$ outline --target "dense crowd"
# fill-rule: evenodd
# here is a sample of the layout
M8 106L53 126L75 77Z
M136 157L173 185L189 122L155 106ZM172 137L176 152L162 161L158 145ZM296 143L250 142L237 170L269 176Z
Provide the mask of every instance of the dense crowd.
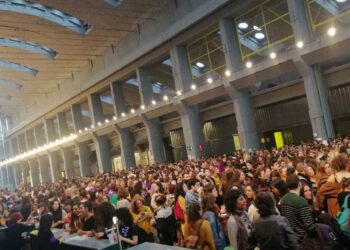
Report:
M0 190L0 223L7 226L6 249L13 250L22 249L26 243L22 232L30 232L39 221L39 239L41 249L54 249L59 246L61 240L53 235L52 228L61 228L69 232L99 239L108 237L107 229L117 227L118 231L113 237L120 240L124 249L145 242L155 242L168 245L176 245L194 249L229 249L242 250L259 248L260 250L305 249L349 249L350 228L349 217L350 174L349 170L350 140L348 136L326 141L316 140L298 145L289 145L279 149L263 150L254 150L250 152L237 151L232 154L213 157L140 167L119 172L107 173L97 176L62 181L58 183L44 183L35 187L21 186L13 193L7 190Z

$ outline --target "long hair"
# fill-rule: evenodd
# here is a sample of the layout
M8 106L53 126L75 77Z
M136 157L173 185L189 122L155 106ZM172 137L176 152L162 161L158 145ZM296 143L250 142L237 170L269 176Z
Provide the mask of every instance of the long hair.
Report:
M115 215L117 216L118 220L122 221L123 224L129 226L133 224L133 221L132 216L129 209L125 207L123 207L116 210Z
M184 190L183 191L183 187L184 183L183 182L179 182L181 183L176 184L175 191L175 200L176 202L179 196L185 197L185 193L186 194Z
M41 241L43 242L48 241L51 234L50 231L51 233L50 229L53 223L53 218L51 214L44 214L40 219L40 223L38 236L40 240Z
M191 203L189 207L188 218L189 223L193 225L194 223L200 219L201 219L200 210L200 205L197 203Z
M115 210L113 206L108 202L104 202L97 206L95 216L97 225L100 227L106 228L110 228L112 225L112 221Z
M237 190L228 190L224 197L224 202L226 209L227 212L233 214L235 214L236 210L236 205L237 199L241 196L243 196L243 194L241 191Z
M201 198L201 204L203 212L203 213L207 211L211 211L212 212L217 216L216 206L215 199L214 195L210 193L205 193Z
M258 193L255 199L255 204L261 217L266 217L276 213L275 208L275 202L271 194L267 192L261 192L259 193Z

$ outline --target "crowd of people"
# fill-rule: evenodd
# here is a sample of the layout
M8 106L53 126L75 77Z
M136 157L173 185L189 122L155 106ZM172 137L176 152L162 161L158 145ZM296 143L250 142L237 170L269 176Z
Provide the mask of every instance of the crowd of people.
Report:
M21 250L26 244L23 233L34 229L36 220L39 224L39 235L40 249L54 249L59 246L61 240L52 234L52 228L61 228L68 232L99 239L108 237L106 230L117 225L119 234L113 236L121 241L124 249L145 242L153 242L169 245L176 245L188 248L217 250L230 249L240 250L257 249L263 250L302 249L349 249L350 229L349 205L350 185L350 141L349 137L339 137L335 140L303 142L299 145L287 145L281 149L262 150L254 150L250 152L237 151L230 155L182 161L176 163L156 164L83 178L77 178L56 183L43 183L36 187L20 186L13 194L8 190L0 190L0 223L7 226L6 250Z

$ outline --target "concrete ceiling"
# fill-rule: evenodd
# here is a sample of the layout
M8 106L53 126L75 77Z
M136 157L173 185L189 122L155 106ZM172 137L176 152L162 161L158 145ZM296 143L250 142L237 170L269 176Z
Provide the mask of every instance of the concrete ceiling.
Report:
M72 79L76 73L80 72L83 66L90 63L93 58L102 56L105 50L118 43L125 36L132 32L137 33L138 25L152 18L160 9L159 2L154 0L124 0L117 4L118 1L94 0L36 0L28 3L33 8L33 3L40 4L73 16L90 25L90 30L84 35L76 31L69 25L63 26L42 17L34 16L33 12L29 14L11 10L6 10L7 6L0 7L0 39L5 37L0 44L0 66L2 61L14 63L9 67L0 67L0 79L12 82L22 86L17 88L0 83L0 111L10 116L16 115L20 109L25 109L31 105L35 105L39 98L47 98L61 88L63 83ZM58 56L52 60L49 55L35 51L34 45L40 45L53 50ZM36 76L27 72L22 72L16 63L38 71ZM5 46L8 37L18 39L11 42L11 46ZM24 0L8 1L11 2L27 2Z

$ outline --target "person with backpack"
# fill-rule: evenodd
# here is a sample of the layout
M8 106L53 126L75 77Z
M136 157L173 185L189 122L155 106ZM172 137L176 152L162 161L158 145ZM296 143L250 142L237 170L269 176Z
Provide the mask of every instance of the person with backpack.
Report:
M211 193L205 193L201 198L201 205L203 213L203 214L202 218L206 220L210 223L212 232L213 232L213 236L215 240L216 249L219 250L223 250L226 245L225 235L224 234L216 208L215 199L217 198Z
M157 230L157 235L159 239L159 243L162 244L168 245L172 245L177 241L177 237L175 223L175 218L172 209L166 205L166 196L161 194L159 194L159 195L155 197L155 202L158 209L155 213L155 227Z
M184 236L184 241L182 247L191 249L210 250L215 250L216 248L213 235L210 224L207 220L203 220L200 211L201 211L199 203L190 203L188 210L188 219L185 223L183 232Z
M186 193L183 188L185 184L181 182L176 185L175 190L175 202L173 208L174 215L176 220L175 224L177 229L177 233L178 245L182 245L183 236L183 232L185 220L185 198Z

